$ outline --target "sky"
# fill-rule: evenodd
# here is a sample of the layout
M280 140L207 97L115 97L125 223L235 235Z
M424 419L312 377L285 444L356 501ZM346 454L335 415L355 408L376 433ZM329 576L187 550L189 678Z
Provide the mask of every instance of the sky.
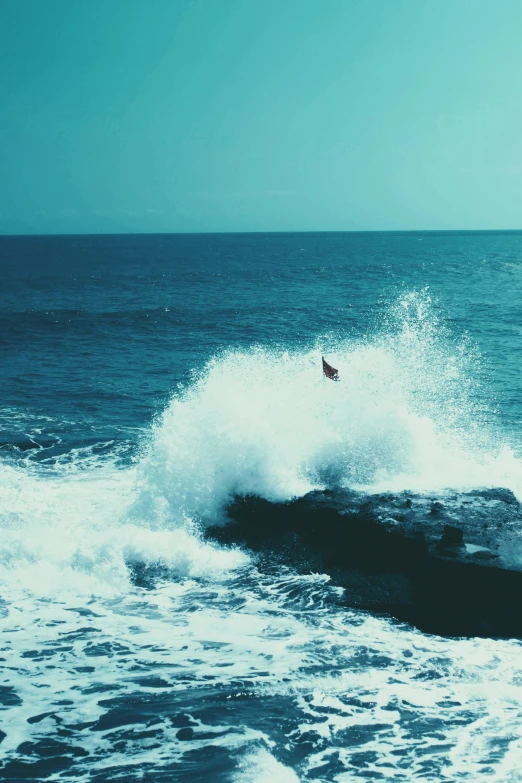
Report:
M483 229L522 229L522 2L515 0L113 0L0 0L0 233L52 233Z

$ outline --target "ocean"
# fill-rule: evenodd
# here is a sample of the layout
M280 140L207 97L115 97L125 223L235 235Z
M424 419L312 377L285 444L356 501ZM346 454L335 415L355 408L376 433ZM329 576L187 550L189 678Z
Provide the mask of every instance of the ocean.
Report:
M344 487L366 493L411 491L432 496L484 487L507 487L522 501L522 232L396 232L350 233L0 237L0 338L2 349L0 416L0 779L12 780L282 783L374 781L519 781L522 752L522 649L518 639L439 638L391 617L347 607L342 588L327 573L303 572L237 544L223 546L205 533L210 527L227 524L227 507L237 496L281 502L321 489ZM340 383L322 377L321 356L339 371Z

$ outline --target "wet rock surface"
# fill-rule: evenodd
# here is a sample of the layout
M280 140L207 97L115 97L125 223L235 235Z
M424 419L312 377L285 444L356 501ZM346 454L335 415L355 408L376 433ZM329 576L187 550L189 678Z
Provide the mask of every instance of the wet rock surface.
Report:
M449 492L435 497L407 492L369 496L347 490L316 491L288 503L273 503L257 498L237 498L228 508L229 524L209 529L208 535L222 543L240 544L260 553L260 566L275 559L304 572L321 572L329 574L335 583L345 588L344 599L348 606L391 615L414 625L425 632L449 636L522 637L522 508L512 493L504 489L488 489L462 493Z

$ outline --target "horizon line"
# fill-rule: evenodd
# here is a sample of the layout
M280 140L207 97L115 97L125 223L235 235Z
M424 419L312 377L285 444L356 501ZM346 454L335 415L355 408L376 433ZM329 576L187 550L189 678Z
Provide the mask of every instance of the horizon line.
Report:
M37 232L15 233L0 233L0 238L52 237L123 236L206 236L227 235L234 236L257 235L320 234L439 234L462 233L522 233L522 228L486 228L482 229L472 228L461 228L459 229L321 229L299 230L267 230L237 231L115 231L103 232L99 231L81 232L51 232L41 233Z

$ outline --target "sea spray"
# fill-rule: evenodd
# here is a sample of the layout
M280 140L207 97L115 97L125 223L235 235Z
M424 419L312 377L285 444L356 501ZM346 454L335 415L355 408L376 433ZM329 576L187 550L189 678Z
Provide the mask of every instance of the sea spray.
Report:
M134 510L140 516L150 515L160 525L178 524L182 517L215 522L234 495L258 495L270 500L285 500L318 488L341 486L371 489L413 489L420 491L495 485L509 486L518 496L522 491L522 466L491 425L491 411L479 382L477 352L466 337L457 341L436 316L428 290L406 293L390 306L382 327L364 341L355 342L341 337L318 338L312 346L294 351L257 346L247 350L227 350L212 359L188 389L175 397L154 426L149 451L138 468L140 499ZM339 369L340 383L333 383L321 375L321 355L326 354Z
M221 510L238 486L285 496L313 487L370 481L369 486L479 483L517 485L518 461L503 445L520 440L520 236L515 234L350 234L3 238L1 465L18 471L0 471L0 621L2 625L0 769L5 778L93 780L108 778L231 780L271 777L306 780L360 779L519 780L521 746L520 644L516 641L443 639L415 631L390 619L346 609L342 592L321 573L302 576L272 563L261 574L246 552L208 546L201 532L204 508ZM235 398L239 418L221 416L229 447L220 450L216 423L209 412L204 433L203 378L211 374L221 394L236 373L250 380ZM231 475L212 476L212 470L227 469L238 443L248 457ZM339 384L321 378L321 354L341 372ZM378 296L395 285L402 292L385 306ZM217 504L210 502L205 482L219 488ZM255 408L264 412L265 420L252 431ZM421 288L428 282L436 295L433 302ZM151 420L160 408L165 411L149 433ZM163 437L167 469L156 443ZM477 341L486 359L478 359L472 343Z
M409 489L422 491L505 485L522 497L522 468L519 460L491 424L491 412L477 375L478 355L468 339L456 340L437 316L428 291L405 293L391 304L380 327L362 341L345 340L341 335L319 338L306 348L290 350L258 346L245 350L227 350L213 357L189 387L177 393L155 422L137 465L122 468L116 457L78 453L67 462L61 458L52 466L2 464L0 490L0 518L5 530L0 543L1 581L48 593L65 589L82 593L114 594L127 589L132 563L160 563L178 575L220 575L245 563L248 557L237 551L219 550L202 540L199 524L223 519L227 503L236 495L256 495L271 500L287 500L317 488L344 486L372 491ZM336 384L322 376L321 357L325 353L339 370L341 381Z
M0 585L3 589L49 597L116 596L127 592L130 586L133 565L161 566L174 577L219 577L247 562L248 558L239 551L222 549L202 541L197 530L192 531L176 526L169 530L157 528L153 520L131 520L129 511L135 496L134 469L118 469L104 461L87 473L59 465L53 472L0 465L0 522L3 528L0 540Z

